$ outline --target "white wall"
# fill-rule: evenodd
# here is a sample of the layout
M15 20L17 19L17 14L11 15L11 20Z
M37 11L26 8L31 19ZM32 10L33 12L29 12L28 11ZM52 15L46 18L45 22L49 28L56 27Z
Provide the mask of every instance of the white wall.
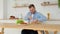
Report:
M4 0L3 3L3 19L7 19L7 0Z
M57 4L57 0L27 0L26 3L30 2L31 5L33 3L36 7L37 12L38 11L46 16L47 16L47 13L50 12L51 14L51 18L56 19L60 19L60 14L59 16L60 12L60 8L59 10L58 5L54 6L46 6L45 8L43 5L42 7L40 3L45 1L49 1L53 3L54 2L55 3L56 2ZM10 15L13 15L17 17L21 17L20 16L22 12L23 16L26 16L23 14L25 14L30 10L27 8L13 8L14 4L14 0L7 0L8 2L7 1L8 5L7 8L8 6L7 11L7 17L8 19ZM22 1L19 2L20 4L21 2ZM22 3L23 3L24 2L22 2Z
M3 19L3 0L0 0L0 19Z

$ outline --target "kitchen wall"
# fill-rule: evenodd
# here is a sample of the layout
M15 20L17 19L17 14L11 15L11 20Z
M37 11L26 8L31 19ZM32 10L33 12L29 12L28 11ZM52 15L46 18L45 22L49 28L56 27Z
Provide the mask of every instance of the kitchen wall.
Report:
M3 0L0 0L0 19L3 19Z
M47 17L47 15L48 11L51 15L51 18L54 19L60 19L60 8L59 10L58 5L50 6L41 6L41 3L45 1L50 1L52 3L58 3L58 1L56 0L28 0L24 3L27 3L29 2L29 4L34 4L36 6L36 10L41 13ZM13 15L20 18L21 12L24 17L25 15L29 10L27 7L23 8L13 8L14 6L14 2L16 1L12 0L6 0L8 1L7 4L8 5L7 8L7 18L9 18L9 16ZM19 3L21 3L20 1ZM25 2L21 2L23 3Z
M9 16L13 15L20 18L22 16L20 16L22 12L23 18L25 15L29 10L27 7L23 8L13 8L14 4L14 0L3 0L5 1L1 0L0 1L0 5L1 3L0 7L1 11L0 9L0 16L1 14L0 19L5 19L9 18ZM57 5L55 6L41 6L41 4L39 3L46 1L54 2L55 3L56 2L57 4L57 0L27 0L26 2L28 3L29 1L31 5L32 3L36 6L36 10L41 13L47 17L47 13L50 12L51 14L51 19L60 19L60 10ZM21 30L23 29L10 29L6 28L5 30L5 34L21 34ZM51 34L53 34L53 32L51 31L48 32ZM57 33L60 34L60 32ZM3 7L3 5L4 5L4 6Z

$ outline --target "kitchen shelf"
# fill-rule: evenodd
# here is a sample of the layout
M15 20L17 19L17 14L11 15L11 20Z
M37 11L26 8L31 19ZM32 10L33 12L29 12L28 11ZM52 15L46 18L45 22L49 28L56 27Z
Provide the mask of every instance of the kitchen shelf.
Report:
M20 8L29 7L27 6L16 6L14 7L12 8Z
M57 5L59 4L42 4L42 6L50 6Z
M58 5L58 3L54 3L48 2L44 2L40 4L43 6L53 6Z

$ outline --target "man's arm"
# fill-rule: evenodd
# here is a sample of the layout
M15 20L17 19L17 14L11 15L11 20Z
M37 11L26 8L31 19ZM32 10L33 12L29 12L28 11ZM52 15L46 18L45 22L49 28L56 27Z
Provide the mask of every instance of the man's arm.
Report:
M42 14L38 14L38 19L37 17L38 21L41 21L42 22L47 20L47 18Z
M24 20L28 21L29 22L30 22L30 18L29 20L30 16L30 12L29 14L28 12L24 18Z
M34 23L46 21L47 19L45 16L39 13L36 13L35 17L36 15L36 17L32 22Z

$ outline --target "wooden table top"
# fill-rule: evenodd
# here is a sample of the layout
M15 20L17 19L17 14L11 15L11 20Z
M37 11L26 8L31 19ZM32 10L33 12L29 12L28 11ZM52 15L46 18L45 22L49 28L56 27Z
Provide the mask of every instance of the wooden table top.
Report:
M60 31L60 24L22 24L18 25L14 23L0 23L0 27L3 28L11 28L24 29L28 29L37 30L41 30L54 31Z

